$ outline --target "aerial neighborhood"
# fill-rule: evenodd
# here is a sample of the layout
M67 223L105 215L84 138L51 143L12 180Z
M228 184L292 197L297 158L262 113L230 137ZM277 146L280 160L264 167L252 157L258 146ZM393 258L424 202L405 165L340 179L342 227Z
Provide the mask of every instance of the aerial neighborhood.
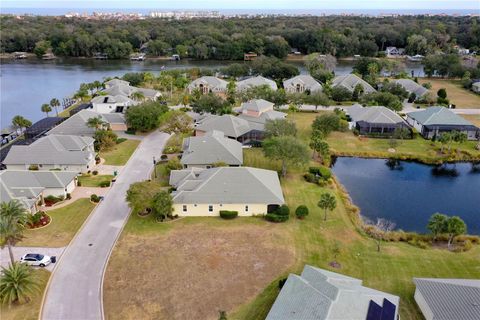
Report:
M8 129L3 126L0 154L0 228L1 262L0 295L2 319L217 319L316 320L480 319L480 73L478 16L412 16L300 15L221 16L190 13L188 20L160 14L127 19L100 14L89 16L70 14L61 17L0 15L1 24L13 45L6 41L2 59L12 59L7 66L60 68L71 56L97 60L94 65L116 68L109 60L129 64L115 75L80 84L73 94L60 102L55 87L48 89L50 103L34 100L24 111L2 102L2 117L13 112ZM35 33L34 47L28 49L13 29ZM80 47L66 38L71 31L91 40ZM88 46L96 37L105 37L103 45ZM10 72L2 70L2 81L9 81ZM45 33L38 36L33 26Z

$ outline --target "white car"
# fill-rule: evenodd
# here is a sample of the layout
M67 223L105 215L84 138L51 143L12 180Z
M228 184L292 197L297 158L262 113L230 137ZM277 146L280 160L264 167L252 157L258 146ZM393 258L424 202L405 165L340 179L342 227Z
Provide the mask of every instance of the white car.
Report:
M44 267L50 264L51 262L51 257L45 255L33 253L28 253L21 257L20 262L25 263L32 266L37 266Z

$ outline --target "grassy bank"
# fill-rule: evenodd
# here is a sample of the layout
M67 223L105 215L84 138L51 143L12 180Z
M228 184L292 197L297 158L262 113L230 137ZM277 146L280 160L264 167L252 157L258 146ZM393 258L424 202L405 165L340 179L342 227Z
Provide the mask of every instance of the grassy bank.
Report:
M109 165L122 166L126 164L129 159L140 143L140 140L126 140L114 146L111 150L100 152L99 156L105 160L104 164Z
M40 229L32 230L27 230L25 233L25 237L19 244L19 246L44 247L62 247L67 245L87 218L95 206L87 199L79 199L71 204L54 210L48 211L48 214L52 219L51 223L47 226Z

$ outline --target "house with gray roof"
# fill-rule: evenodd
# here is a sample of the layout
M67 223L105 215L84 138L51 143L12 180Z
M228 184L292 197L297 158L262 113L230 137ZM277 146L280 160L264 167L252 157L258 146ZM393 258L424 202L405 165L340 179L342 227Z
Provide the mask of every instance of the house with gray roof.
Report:
M77 172L67 171L36 171L14 170L4 170L0 172L0 194L1 202L8 202L14 200L18 201L28 210L33 213L38 211L38 205L43 203L43 198L52 195L57 197L60 196L66 197L67 193L71 193L75 189Z
M457 279L413 278L416 288L414 298L418 306L426 320L448 320L452 319L473 320L480 319L480 279Z
M217 77L211 76L203 76L191 82L187 87L190 94L195 90L198 89L202 95L203 94L214 93L220 95L225 95L227 88L228 82L224 80Z
M332 81L332 87L342 87L347 89L348 90L352 93L354 92L356 86L358 85L362 86L364 91L363 93L366 94L371 93L376 91L371 85L356 75L354 74L346 74L348 75L343 75L335 77Z
M242 103L238 111L240 112L238 118L248 121L251 128L259 132L264 132L265 128L265 123L269 120L273 120L282 119L286 118L287 114L285 113L274 110L274 104L270 102L263 99L254 99L249 101Z
M183 139L183 152L181 160L181 164L186 168L196 167L201 168L211 168L216 163L224 163L230 166L241 166L243 163L243 157L242 144L236 140L227 138L222 131L208 131L204 136L190 137Z
M138 104L138 102L131 99L125 95L118 94L116 95L101 95L97 96L91 100L92 107L91 108L94 112L103 113L115 113L113 112L123 113L131 106Z
M479 93L480 95L480 81L476 81L478 82L474 82L472 85L472 91L476 93Z
M236 140L243 144L253 143L254 142L263 140L264 136L263 128L262 130L252 127L250 122L242 118L231 115L224 115L220 116L216 115L209 115L195 123L195 136L202 136L211 131L218 131L223 132L226 137Z
M392 82L400 85L410 94L414 93L417 99L422 97L428 93L430 91L421 85L410 79L397 79Z
M123 114L117 113L104 113L104 114L93 111L89 109L84 109L73 115L63 122L47 132L47 135L51 134L68 135L93 136L95 132L95 128L92 128L87 125L88 119L93 118L100 117L112 130L117 131L125 131L127 128L125 123L125 119Z
M363 286L361 280L308 265L305 266L301 275L290 274L287 279L265 320L360 320L398 320L399 297L394 295Z
M32 167L35 167L42 171L55 169L58 170L80 172L86 172L95 165L94 139L90 137L66 135L57 135L53 134L42 137L29 145L13 145L3 162L9 170L27 170Z
M299 75L292 78L288 79L283 82L283 86L286 92L291 93L305 93L303 92L311 93L319 91L322 91L322 85L315 79L309 75Z
M191 168L180 170L172 170L169 184L176 189L172 193L174 213L180 216L218 216L221 210L237 211L239 216L249 216L269 213L274 211L281 205L285 203L277 172L269 170L247 167L219 167L208 169Z
M480 136L480 129L464 118L456 114L447 108L439 106L430 107L420 111L409 112L407 115L407 122L417 130L424 138L429 139L438 138L442 133L456 131L465 133L468 140L477 140Z
M243 92L251 88L256 87L263 86L267 86L271 89L275 91L278 89L277 86L276 82L272 80L259 75L260 76L256 76L248 78L244 80L238 81L236 84L236 91L239 92Z
M351 117L350 128L354 128L359 131L360 134L365 135L380 135L391 136L396 129L410 129L410 128L406 121L395 112L394 111L383 106L373 106L365 107L357 104L346 109L346 113Z

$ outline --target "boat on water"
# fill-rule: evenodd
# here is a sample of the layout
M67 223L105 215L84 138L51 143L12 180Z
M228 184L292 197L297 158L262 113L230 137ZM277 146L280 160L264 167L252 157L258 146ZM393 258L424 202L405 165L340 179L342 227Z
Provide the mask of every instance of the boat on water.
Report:
M27 54L24 52L14 52L13 55L14 55L14 59L25 59L27 58Z
M133 61L144 61L146 59L146 55L142 53L138 54L135 54L131 56L130 55L130 60Z

